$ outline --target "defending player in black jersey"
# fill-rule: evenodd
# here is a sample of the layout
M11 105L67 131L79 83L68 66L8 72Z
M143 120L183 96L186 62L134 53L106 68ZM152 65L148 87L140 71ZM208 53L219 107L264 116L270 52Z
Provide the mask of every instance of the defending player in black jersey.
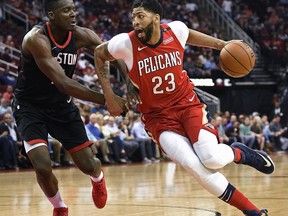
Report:
M34 167L39 185L53 206L54 208L53 215L68 215L68 208L62 200L58 188L58 182L52 171L49 154L47 146L47 137L49 132L54 138L57 138L69 152L78 168L84 173L90 176L93 188L92 193L93 201L98 208L104 208L107 198L107 193L99 159L95 158L94 147L88 140L78 109L71 100L71 96L96 103L105 104L105 99L103 95L88 88L71 79L73 74L77 59L77 50L81 48L85 48L93 54L95 47L101 43L100 39L93 31L76 25L76 14L73 0L46 0L44 4L46 15L50 18L48 22L33 27L25 36L22 43L22 55L15 95L13 106L13 111L19 130L24 141L25 149ZM111 115L118 115L125 110L125 100L119 97L115 96L116 105L112 107ZM109 71L109 64L107 63L104 68ZM118 68L122 66L118 61Z

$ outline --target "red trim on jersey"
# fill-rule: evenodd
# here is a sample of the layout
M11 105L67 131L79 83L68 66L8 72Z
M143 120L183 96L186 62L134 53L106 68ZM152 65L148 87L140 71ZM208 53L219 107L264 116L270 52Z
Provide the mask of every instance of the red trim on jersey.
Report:
M35 139L33 140L27 141L28 144L32 145L41 143L45 143L47 146L47 141L42 139Z
M68 152L71 154L83 149L93 144L93 142L89 141L88 141L84 143L69 150Z
M66 41L63 45L58 44L53 36L53 34L52 34L49 22L46 22L46 24L49 36L55 45L59 48L64 48L70 43L72 35L72 33L73 32L69 31L67 40Z

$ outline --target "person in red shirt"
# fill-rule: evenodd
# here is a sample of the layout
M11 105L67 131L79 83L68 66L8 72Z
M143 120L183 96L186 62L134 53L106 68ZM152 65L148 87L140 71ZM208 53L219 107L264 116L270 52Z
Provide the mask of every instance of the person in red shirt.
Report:
M268 215L266 210L261 210L253 204L239 191L217 170L232 162L249 165L264 173L269 174L274 171L274 163L266 153L253 150L240 143L234 143L230 146L219 143L217 131L213 125L205 104L194 90L194 85L189 81L186 71L182 71L184 51L186 44L220 50L227 44L234 41L224 41L190 29L182 21L173 21L167 24L160 24L163 10L161 4L156 0L135 0L132 7L132 23L134 30L128 33L122 33L115 36L109 41L98 46L94 52L95 68L106 99L106 103L109 111L114 113L120 107L112 100L114 94L107 75L104 70L104 62L108 60L123 59L128 69L130 77L134 85L139 91L140 100L138 108L142 115L141 119L149 133L167 155L173 160L181 165L208 191L217 197L242 211L245 215L252 216Z

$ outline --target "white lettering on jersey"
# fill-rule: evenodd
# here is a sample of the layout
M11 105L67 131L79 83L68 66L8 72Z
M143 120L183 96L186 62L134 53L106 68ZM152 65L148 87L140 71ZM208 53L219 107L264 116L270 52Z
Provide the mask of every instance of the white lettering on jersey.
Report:
M60 53L56 56L58 57L55 57L59 64L71 65L75 65L77 61L77 54L65 53Z
M155 56L151 56L144 59L140 61L138 61L138 68L140 76L141 76L144 74L148 74L152 72L154 72L158 70L172 67L181 65L183 63L182 62L179 51L173 51L175 52L165 53L163 54L165 55L160 54Z

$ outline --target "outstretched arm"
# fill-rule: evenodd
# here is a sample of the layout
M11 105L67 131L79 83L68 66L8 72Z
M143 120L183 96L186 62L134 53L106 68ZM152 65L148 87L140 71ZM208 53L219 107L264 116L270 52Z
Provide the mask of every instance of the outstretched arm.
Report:
M187 40L187 44L188 44L196 46L211 48L213 49L220 50L226 45L229 43L234 42L238 42L243 40L234 40L226 41L210 36L195 30L189 29L189 35Z

